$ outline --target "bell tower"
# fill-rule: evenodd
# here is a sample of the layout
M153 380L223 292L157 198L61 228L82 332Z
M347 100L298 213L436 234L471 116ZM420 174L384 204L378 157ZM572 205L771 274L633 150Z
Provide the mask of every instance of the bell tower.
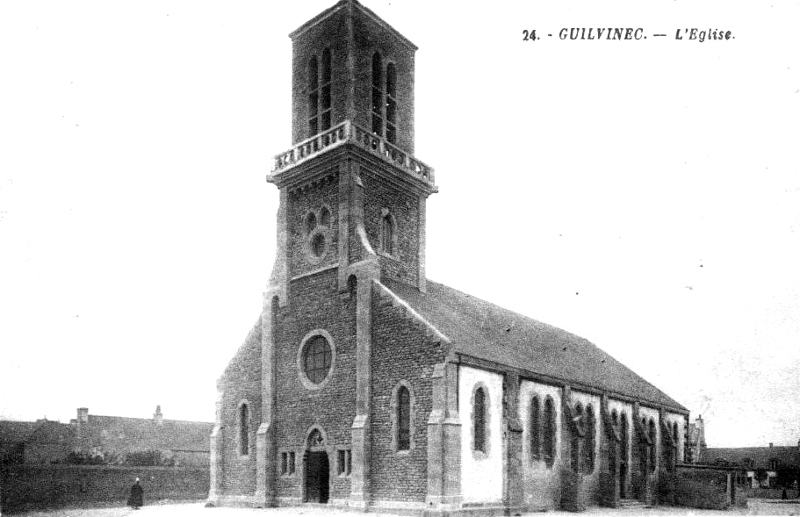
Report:
M351 277L389 279L425 290L425 206L428 195L437 192L433 169L414 157L414 55L417 47L357 0L342 0L290 34L293 45L292 80L292 148L274 157L273 169L267 180L280 188L277 256L268 291L278 297L282 306L289 303L292 280L329 269L338 268L338 292L346 293Z

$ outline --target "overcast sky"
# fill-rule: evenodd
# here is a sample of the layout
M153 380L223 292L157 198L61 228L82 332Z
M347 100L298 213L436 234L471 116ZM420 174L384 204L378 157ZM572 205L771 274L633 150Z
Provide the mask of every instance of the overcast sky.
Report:
M427 268L429 278L586 337L690 409L693 417L703 413L709 446L796 444L800 436L800 121L800 64L797 57L799 3L667 0L623 1L452 2L364 0L365 4L419 46L416 63L416 157L435 167L440 193L429 198ZM273 156L290 146L290 32L334 2L330 1L276 2L136 1L0 2L0 417L68 421L81 405L94 414L149 417L160 403L166 418L214 420L215 381L257 318L274 255L278 191L265 181ZM559 30L573 27L641 27L649 39L638 41L561 41ZM675 41L676 29L732 30L730 41ZM536 29L540 41L523 41L523 31Z

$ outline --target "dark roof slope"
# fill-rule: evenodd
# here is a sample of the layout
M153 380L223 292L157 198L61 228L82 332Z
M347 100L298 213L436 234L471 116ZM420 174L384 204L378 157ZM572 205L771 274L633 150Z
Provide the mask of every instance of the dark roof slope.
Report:
M261 315L259 314L258 318L251 329L248 333L244 341L226 367L222 374L221 379L236 374L245 376L244 372L255 367L260 373L261 365L260 361L261 347Z
M435 282L427 281L427 293L421 293L417 289L395 281L381 281L440 331L450 338L457 352L469 356L523 369L570 383L576 383L620 394L686 412L683 406L587 340L557 328L521 315Z
M792 465L800 467L800 446L776 446L772 447L752 447L730 448L708 448L703 452L702 463L712 463L716 460L724 460L738 464L743 464L745 459L751 460L753 468L769 468L771 459L777 459L783 465Z
M162 449L204 451L208 451L210 446L209 437L214 423L163 419L159 424L154 419L148 419L95 415L88 415L88 425L84 426L83 433L84 437L95 443L103 443L127 450L151 450Z
M36 428L36 423L27 421L14 421L7 420L3 421L0 421L0 444L23 443L27 441L28 437Z

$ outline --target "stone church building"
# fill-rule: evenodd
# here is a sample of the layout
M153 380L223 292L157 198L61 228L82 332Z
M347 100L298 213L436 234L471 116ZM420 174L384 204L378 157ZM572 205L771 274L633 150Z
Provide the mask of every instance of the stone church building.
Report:
M618 506L631 499L654 504L659 475L682 461L689 414L687 409L585 339L426 279L426 202L437 190L433 168L414 157L414 44L356 0L342 0L290 34L293 44L292 87L292 148L276 157L269 181L278 188L277 255L258 319L218 382L217 420L211 436L211 486L209 500L211 504L263 506L323 503L332 506L443 515L555 509L579 510L588 505Z

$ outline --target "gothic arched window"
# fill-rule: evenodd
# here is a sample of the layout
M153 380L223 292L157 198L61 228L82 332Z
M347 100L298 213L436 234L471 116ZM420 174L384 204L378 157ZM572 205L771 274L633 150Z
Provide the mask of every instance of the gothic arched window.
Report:
M407 386L400 386L397 393L397 450L410 450L410 394Z
M657 446L656 437L656 429L655 424L653 419L650 419L648 425L648 432L651 442L649 460L650 460L650 464L649 468L650 472L654 472L656 464L657 457L656 452Z
M486 444L486 430L487 425L486 410L486 394L484 388L480 387L475 390L473 404L473 450L486 453L487 449Z
M318 133L319 128L318 109L319 98L318 63L316 56L312 56L309 61L308 66L308 138Z
M621 431L621 437L620 460L626 464L628 460L628 441L629 443L628 420L626 415L624 412L620 414L621 425L620 423Z
M383 94L382 65L381 57L379 53L375 52L372 59L372 133L376 135L383 137L383 120L382 116Z
M386 212L381 219L381 251L392 256L395 251L395 237L394 219L390 213Z
M242 403L239 408L238 422L239 432L239 453L246 456L249 452L249 422L250 418L249 413L249 409L247 403Z
M387 64L386 81L386 138L391 143L396 143L396 109L397 105L396 98L396 69L394 63Z
M531 399L530 412L529 430L530 436L530 453L532 459L537 459L540 457L541 439L540 404L538 396L535 396Z
M325 48L322 55L322 74L320 88L320 130L325 131L331 128L331 90L332 76L331 51L329 48Z
M544 410L543 441L543 446L544 450L543 454L545 459L549 466L551 466L555 456L555 452L556 423L555 410L553 400L549 396L545 399Z

